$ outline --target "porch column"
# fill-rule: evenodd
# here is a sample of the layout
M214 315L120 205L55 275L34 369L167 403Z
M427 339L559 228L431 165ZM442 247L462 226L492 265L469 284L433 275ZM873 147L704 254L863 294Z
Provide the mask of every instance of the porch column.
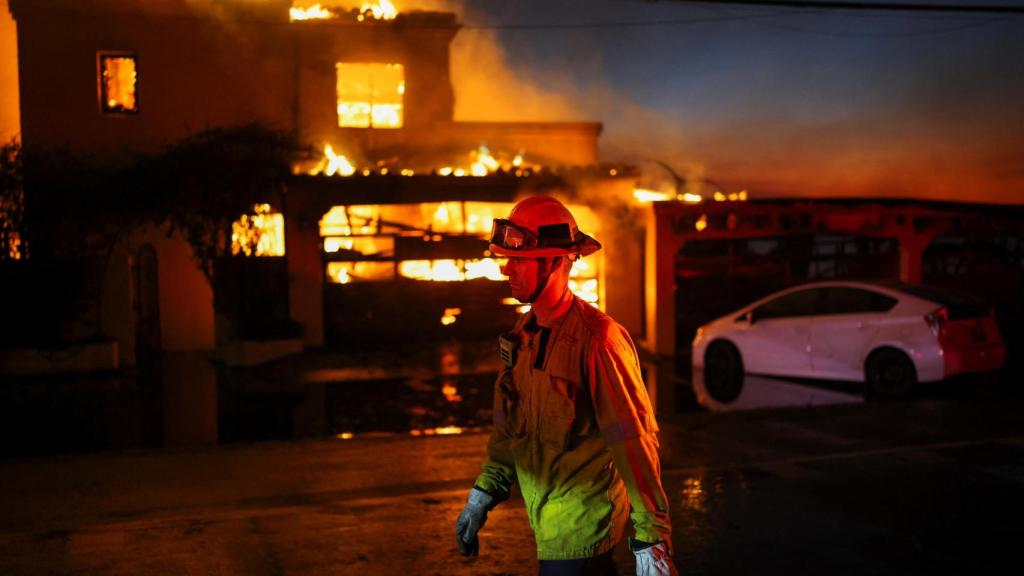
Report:
M646 303L646 331L644 345L651 354L651 358L646 364L648 390L657 415L670 415L675 412L676 398L675 357L675 292L676 288L675 269L676 254L681 246L681 242L674 233L673 219L667 209L655 205L648 213L646 232L646 281L645 285Z
M285 216L285 241L289 280L289 302L291 318L303 326L303 342L306 347L319 347L324 345L323 292L324 271L321 253L318 224L321 214L317 213L315 203L303 204L301 195L291 192L288 199L288 204Z

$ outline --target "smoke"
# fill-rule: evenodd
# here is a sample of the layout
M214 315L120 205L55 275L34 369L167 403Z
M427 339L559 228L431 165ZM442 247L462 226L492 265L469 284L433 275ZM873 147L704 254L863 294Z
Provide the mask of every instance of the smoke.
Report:
M916 29L920 22L885 19L844 20L845 16L754 22L741 21L692 27L617 31L550 31L519 33L489 28L510 18L538 22L567 22L685 16L703 9L666 3L650 6L603 2L496 4L450 0L393 1L400 11L434 10L455 12L466 25L451 44L451 75L456 97L456 121L598 121L605 127L600 142L601 160L633 163L643 168L642 186L663 191L677 190L701 194L748 190L751 197L887 197L1024 203L1024 76L1024 60L1012 57L1024 49L1012 21L971 31L878 40L803 34L776 24L805 26L827 32L870 32L877 24L884 32ZM924 26L950 26L948 21L934 20ZM349 9L361 3L344 1L341 6Z

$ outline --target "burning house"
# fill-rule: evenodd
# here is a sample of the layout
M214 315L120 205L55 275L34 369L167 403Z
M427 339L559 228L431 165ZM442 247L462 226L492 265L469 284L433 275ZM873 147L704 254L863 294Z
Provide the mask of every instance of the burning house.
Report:
M259 360L237 344L246 339L289 339L289 347L362 344L411 335L430 338L492 334L521 311L503 290L498 264L485 249L490 222L525 194L543 192L562 196L608 249L575 270L574 289L585 299L608 310L638 335L642 330L642 231L633 225L635 171L599 164L596 150L601 124L584 122L466 122L454 120L455 95L449 73L449 50L460 25L454 13L404 11L387 1L353 8L294 7L290 0L200 2L188 0L10 0L18 31L22 136L25 148L63 148L81 154L118 158L161 149L204 129L258 123L292 136L304 151L293 156L292 174L273 198L253 198L253 212L239 215L230 233L232 258L220 260L211 283L197 268L183 239L157 226L138 231L120 245L103 280L100 332L116 343L116 364L135 364L138 346L170 352L220 349L241 363ZM301 330L271 332L247 329L259 317L295 323ZM606 270L605 258L623 263Z

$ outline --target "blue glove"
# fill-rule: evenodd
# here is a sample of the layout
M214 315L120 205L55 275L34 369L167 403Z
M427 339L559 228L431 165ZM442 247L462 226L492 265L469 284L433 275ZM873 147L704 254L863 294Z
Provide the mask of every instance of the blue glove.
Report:
M479 488L474 487L470 492L467 503L457 520L456 527L456 535L460 553L464 556L478 556L479 546L477 534L486 522L487 514L496 503L494 497Z
M630 547L636 557L636 576L679 576L673 562L666 543L660 542L652 544L631 540Z

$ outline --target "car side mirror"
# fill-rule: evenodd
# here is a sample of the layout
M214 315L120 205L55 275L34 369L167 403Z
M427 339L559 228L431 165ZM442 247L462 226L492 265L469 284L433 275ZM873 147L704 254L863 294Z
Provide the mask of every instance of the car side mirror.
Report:
M755 315L753 311L750 311L743 315L740 319L749 325L753 325L755 322Z

